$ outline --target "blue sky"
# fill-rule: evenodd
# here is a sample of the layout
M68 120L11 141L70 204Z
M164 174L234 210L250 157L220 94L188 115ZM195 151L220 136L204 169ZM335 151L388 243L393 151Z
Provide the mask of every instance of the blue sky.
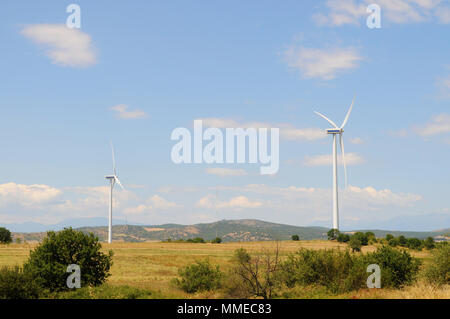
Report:
M115 218L148 224L209 222L221 219L252 218L297 225L331 226L331 137L316 133L328 127L327 123L313 113L315 109L341 123L355 93L357 99L344 135L348 164L349 188L344 190L342 167L339 172L341 221L342 228L370 227L398 228L423 230L450 227L449 170L450 128L450 63L449 52L450 2L434 0L359 1L330 0L326 1L194 1L135 1L131 3L104 1L5 1L0 12L0 36L4 42L0 61L2 96L0 100L0 222L5 224L32 221L50 225L65 219L107 216L108 188L103 176L111 171L110 139L115 145L119 177L127 189L115 193ZM170 140L170 133L177 127L192 128L194 118L244 126L251 122L281 128L280 169L274 177L259 175L259 164L225 165L188 164L174 165L169 155L175 142ZM381 29L368 29L366 6L375 2L381 7ZM73 2L81 7L81 29L68 29L66 7Z

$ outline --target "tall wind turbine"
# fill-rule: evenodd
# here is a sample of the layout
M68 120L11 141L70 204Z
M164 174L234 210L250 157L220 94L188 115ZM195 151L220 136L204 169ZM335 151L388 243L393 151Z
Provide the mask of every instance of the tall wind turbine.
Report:
M117 182L120 187L124 190L124 188L121 183L117 176L116 171L115 159L114 150L112 143L112 142L110 144L112 152L113 168L113 175L108 175L104 177L108 180L109 180L110 184L110 199L109 214L108 235L108 243L112 243L112 216L113 196L113 189L116 182Z
M340 146L341 150L344 169L345 177L345 185L347 188L347 174L345 158L344 146L343 137L344 127L348 120L354 104L355 98L353 98L353 101L341 126L339 127L332 121L324 115L320 113L315 111L316 114L323 118L331 124L334 128L326 129L327 134L332 134L333 136L332 152L333 162L333 229L339 229L339 219L338 196L338 192L337 169L337 135L339 135Z

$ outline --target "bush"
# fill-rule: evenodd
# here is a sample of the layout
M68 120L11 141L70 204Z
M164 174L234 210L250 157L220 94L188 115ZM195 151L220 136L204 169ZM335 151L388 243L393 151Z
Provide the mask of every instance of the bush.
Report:
M333 292L343 292L364 287L367 278L365 261L361 255L351 255L348 251L344 252L335 250L314 250L301 249L301 250L288 256L288 260L282 264L283 271L282 276L286 285L291 288L297 285L306 286L313 285L317 285L325 287Z
M350 236L347 234L340 233L338 236L337 241L343 243L341 242L346 242L350 241Z
M221 243L222 241L223 240L219 237L214 238L211 242L212 243Z
M300 239L298 235L292 235L291 238L293 241L299 241L299 239Z
M422 249L423 242L420 239L416 238L408 238L407 241L407 247L411 249L420 250Z
M51 231L47 233L47 236L40 245L31 252L28 260L24 266L24 270L32 274L40 286L52 292L55 291L67 290L66 280L70 274L66 272L68 266L72 264L78 265L81 270L81 285L84 286L90 285L95 286L101 285L110 275L109 271L112 264L112 250L107 254L100 252L101 246L96 237L92 234L87 235L80 231L76 231L69 228L56 233Z
M339 234L339 230L337 229L331 229L327 232L328 240L333 240L337 239Z
M432 263L426 268L425 272L425 276L428 282L439 285L450 284L450 245L442 245L437 248L432 252L433 256Z
M360 252L361 250L362 245L361 242L356 236L353 236L350 238L349 245L352 250L352 252Z
M390 240L394 238L395 237L391 234L387 234L386 237L386 239L389 243Z
M433 237L427 237L424 242L424 247L429 250L433 249L434 247L435 249L435 243Z
M3 227L0 227L0 243L4 244L8 244L12 242L11 232L7 229Z
M265 299L271 299L281 285L282 281L280 270L279 253L279 247L277 243L275 253L266 250L263 254L251 255L243 248L235 250L235 261L238 265L232 270L240 277L239 290L249 292L251 296L261 297Z
M0 299L31 299L38 298L40 291L39 287L34 280L32 276L28 273L24 272L22 268L16 266L12 268L4 267L0 269Z
M400 245L398 238L394 238L396 237L392 238L388 241L388 245L392 247L395 247Z
M353 236L350 237L354 238L353 237L358 239L360 242L362 246L364 246L368 245L368 237L365 233L359 232L355 232Z
M196 238L188 239L187 238L187 242L192 243L205 243L205 240L203 238L199 237L194 237Z
M209 263L206 259L205 261L198 261L194 264L184 267L186 268L179 269L179 275L182 279L175 279L174 284L183 290L188 293L194 293L200 291L207 291L216 289L221 287L221 282L223 275L218 266L214 267Z
M381 283L383 288L386 287L399 288L405 285L411 284L416 279L420 266L420 262L418 259L414 258L407 252L403 250L401 251L388 246L384 246L377 249L377 251L366 256L368 263L379 265L381 269Z

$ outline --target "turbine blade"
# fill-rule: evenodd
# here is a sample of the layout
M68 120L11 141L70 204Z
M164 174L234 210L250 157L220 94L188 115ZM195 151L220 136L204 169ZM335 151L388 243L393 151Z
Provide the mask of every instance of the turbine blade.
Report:
M121 183L117 176L114 176L114 178L115 180L122 189L122 190L126 190L125 189Z
M116 171L115 158L114 150L113 145L111 140L110 143L110 144L112 152L113 167L113 171L114 175L116 175Z
M342 133L340 135L340 145L342 156L344 170L345 180L345 187L347 190L347 183L348 185L347 177L347 173L345 157L344 145Z
M357 95L355 95L352 101L352 103L343 122L341 126L341 130L345 126L348 120L353 107L356 96Z
M314 113L315 113L323 118L336 128L338 129L339 127L332 121L328 118L322 114L318 112L314 111Z

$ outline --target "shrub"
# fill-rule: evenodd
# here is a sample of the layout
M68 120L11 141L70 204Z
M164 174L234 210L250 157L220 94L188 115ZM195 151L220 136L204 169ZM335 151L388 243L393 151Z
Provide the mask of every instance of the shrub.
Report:
M420 266L420 262L418 259L414 258L407 252L403 250L401 251L388 246L384 246L377 249L377 251L366 256L368 263L379 265L381 269L381 283L383 288L386 287L399 288L405 285L411 284L416 279Z
M356 236L353 236L350 238L349 245L352 250L352 252L360 252L361 250L362 245L361 242Z
M69 275L66 271L69 264L75 264L79 266L81 270L81 286L89 285L96 286L103 284L110 275L109 271L112 264L112 250L107 254L100 252L101 245L93 234L88 234L68 228L56 233L51 231L47 233L47 236L40 245L31 252L28 260L24 266L24 270L32 274L37 281L42 287L51 291L67 290L66 281Z
M183 290L188 293L194 293L200 291L207 291L216 289L220 288L223 275L218 266L214 267L209 263L206 259L205 261L197 261L195 264L189 265L179 270L179 275L181 279L176 278L174 281L175 285Z
M16 266L12 268L4 267L0 269L0 299L31 299L38 298L40 291L39 287L34 280L31 274L24 272L22 268Z
M408 238L407 241L407 247L411 249L420 250L422 249L423 242L420 239L416 238Z
M12 242L11 232L7 229L3 227L0 227L0 243L4 244L8 244Z
M403 246L401 247L406 247L407 245L407 240L405 236L401 235L398 238L398 245Z
M333 240L337 239L339 234L339 230L337 229L331 229L327 232L328 240Z
M360 288L364 286L367 275L365 271L365 261L361 255L351 255L348 251L344 252L335 250L314 250L301 249L301 250L288 256L288 260L282 264L284 283L289 287L293 287L296 285L306 286L315 285L323 286L334 292L342 292Z
M350 237L354 238L353 237L357 238L360 242L362 246L364 246L368 245L368 238L366 234L361 232L357 232L352 236Z
M350 236L347 234L340 233L338 236L337 241L340 242L348 242L350 240Z
M298 235L292 235L291 238L293 241L299 241L299 239L300 239Z
M431 283L438 284L436 285L450 284L450 245L442 245L437 248L432 252L433 256L432 263L426 268L425 272L425 276L427 280Z
M187 242L192 243L205 243L204 239L200 237L194 237L196 238L187 239Z
M388 245L392 247L400 246L398 245L400 244L398 238L394 238L396 237L392 238L389 240L388 241Z
M386 237L386 239L389 243L390 240L394 238L395 237L391 234L387 234Z
M222 241L223 240L219 237L214 238L211 242L212 243L221 243Z
M243 248L235 250L235 261L237 265L233 270L240 278L241 281L239 290L243 291L247 291L253 296L261 297L265 299L271 299L283 282L280 271L279 254L279 246L277 245L275 253L267 251L262 254L252 256Z
M424 247L429 250L433 249L434 247L435 249L435 243L433 237L427 237L424 242Z

